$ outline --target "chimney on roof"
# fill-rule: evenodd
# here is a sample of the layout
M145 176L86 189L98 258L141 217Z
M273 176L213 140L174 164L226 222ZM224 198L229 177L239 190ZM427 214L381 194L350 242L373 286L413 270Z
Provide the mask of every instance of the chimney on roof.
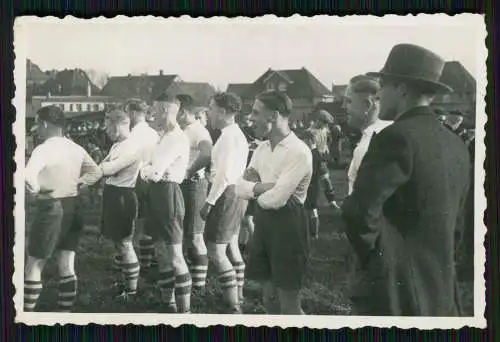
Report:
M130 72L128 75L128 77L131 77L132 76Z
M163 75L163 71L161 68L159 71L159 75L162 76Z
M87 97L91 97L91 93L92 91L90 81L88 81L87 86Z

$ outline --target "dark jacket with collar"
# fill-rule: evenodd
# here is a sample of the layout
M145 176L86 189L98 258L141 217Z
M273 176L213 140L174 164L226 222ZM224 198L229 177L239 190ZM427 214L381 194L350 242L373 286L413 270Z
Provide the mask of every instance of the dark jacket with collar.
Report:
M464 206L468 191L470 158L466 146L459 137L442 126L428 107L417 107L405 113L392 124L374 137L361 165L352 195L345 200L342 209L347 234L360 262L360 269L356 276L353 291L353 298L362 299L364 314L377 315L422 316L458 316L455 262L456 234L463 222Z

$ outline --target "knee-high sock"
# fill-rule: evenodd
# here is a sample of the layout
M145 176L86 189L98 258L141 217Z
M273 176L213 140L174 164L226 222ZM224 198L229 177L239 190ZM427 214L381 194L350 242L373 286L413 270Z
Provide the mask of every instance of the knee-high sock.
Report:
M227 303L231 307L238 307L239 303L238 289L236 281L236 271L232 268L225 271L219 272L218 276L218 280L223 290L223 294Z
M177 275L175 279L175 298L177 306L178 313L190 313L190 301L192 282L191 275L188 273L184 273L186 274Z
M243 299L243 291L244 281L245 263L242 261L235 261L237 262L232 262L234 270L235 270L236 278L236 282L238 289L238 295L240 300Z
M127 293L132 294L136 293L137 289L137 285L140 271L140 267L139 262L133 262L131 263L123 263L122 266L122 271L124 276L125 284L125 289Z
M155 248L154 243L152 239L145 239L141 238L139 241L138 246L138 256L140 264L142 268L146 268L151 267L154 257L154 252Z
M63 312L71 312L75 302L77 294L77 279L76 275L69 275L71 276L60 277L58 284L58 311Z
M161 292L161 301L170 305L171 306L175 307L175 303L173 293L174 295L174 290L176 279L175 274L173 269L166 271L159 273L159 278L157 282Z
M113 257L113 262L112 266L114 270L119 271L123 270L122 269L122 256L118 254Z
M208 267L208 259L207 255L198 255L192 257L192 264L190 265L190 269L192 280L192 285L194 288L201 289L205 287Z
M42 292L43 286L41 281L36 281L24 280L24 311L29 312L34 311L39 297L41 292Z

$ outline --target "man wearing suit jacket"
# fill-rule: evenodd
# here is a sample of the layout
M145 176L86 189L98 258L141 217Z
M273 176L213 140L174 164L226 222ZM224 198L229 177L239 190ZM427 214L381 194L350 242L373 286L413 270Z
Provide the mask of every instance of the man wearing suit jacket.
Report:
M452 89L438 81L444 66L444 61L434 53L421 47L407 44L394 46L381 72L367 74L380 78L380 118L384 120L395 120L393 124L379 133L373 138L359 170L352 194L343 203L342 210L348 237L358 257L359 267L353 287L352 299L357 315L434 316L458 316L459 311L455 265L456 234L461 224L469 182L469 171L470 159L465 145L458 136L442 126L429 106L435 94Z

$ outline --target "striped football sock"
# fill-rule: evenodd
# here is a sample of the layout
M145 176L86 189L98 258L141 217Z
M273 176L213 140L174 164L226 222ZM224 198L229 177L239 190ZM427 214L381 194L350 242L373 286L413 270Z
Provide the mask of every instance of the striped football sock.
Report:
M175 274L173 269L168 271L159 273L157 284L159 286L161 293L161 299L162 303L167 303L171 307L175 308L176 304L174 298L174 291L176 279Z
M203 289L206 285L206 281L208 266L209 261L207 255L196 255L198 256L193 256L192 260L192 264L190 265L190 269L192 280L192 284L193 288L199 289Z
M236 282L238 289L238 295L240 300L244 299L243 298L244 275L245 271L245 264L242 260L237 262L233 262L233 267L236 273Z
M227 304L231 307L236 307L239 305L238 290L236 279L236 271L232 268L230 269L219 273L218 280L223 291L223 296Z
M190 313L190 302L192 282L191 275L187 273L180 275L176 276L175 281L175 300L177 305L177 309L178 313Z
M72 309L76 300L77 292L77 279L76 275L69 275L71 276L60 277L58 284L58 312L71 312Z
M148 268L152 266L152 263L154 258L154 254L155 246L154 241L150 238L146 239L142 238L139 240L138 247L138 256L140 264L142 268Z
M116 255L113 257L113 261L112 265L113 269L117 271L121 271L122 269L122 256L120 255Z
M140 271L140 267L139 262L135 262L131 263L126 263L122 264L122 271L124 276L125 284L125 291L129 294L135 294L137 290L137 285Z
M39 297L42 291L43 286L41 281L36 281L24 280L24 312L32 312L35 308Z

